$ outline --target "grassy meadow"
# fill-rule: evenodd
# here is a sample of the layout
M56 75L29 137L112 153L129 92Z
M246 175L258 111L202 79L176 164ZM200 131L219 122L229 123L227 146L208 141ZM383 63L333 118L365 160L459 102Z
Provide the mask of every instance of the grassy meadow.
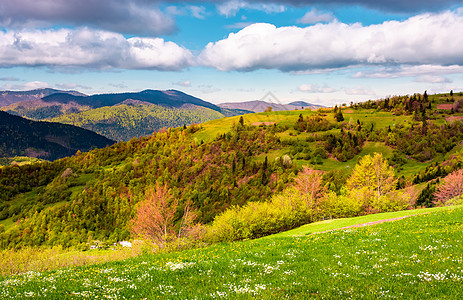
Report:
M455 299L463 297L463 243L463 206L452 208L442 208L424 211L412 211L332 221L327 227L326 222L301 227L291 234L280 234L256 240L216 245L206 248L173 253L139 256L127 260L47 272L32 271L0 278L0 297L6 299L10 298L77 299L213 299L219 298L234 299L367 299L382 298L405 299ZM399 220L361 227L342 228L348 226L380 219L402 217L408 214L412 216ZM338 227L343 229L324 232Z

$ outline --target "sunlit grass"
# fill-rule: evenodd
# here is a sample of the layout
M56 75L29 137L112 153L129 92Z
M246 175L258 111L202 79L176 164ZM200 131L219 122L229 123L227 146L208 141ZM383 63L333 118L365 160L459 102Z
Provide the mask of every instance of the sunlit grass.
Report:
M0 298L82 299L89 298L126 299L131 298L146 299L276 299L280 298L299 299L368 299L385 298L408 299L460 299L463 295L463 242L463 207L412 216L401 220L362 227L358 227L295 237L274 236L256 240L217 245L207 248L174 253L140 256L129 260L77 268L63 269L52 272L31 272L0 278Z

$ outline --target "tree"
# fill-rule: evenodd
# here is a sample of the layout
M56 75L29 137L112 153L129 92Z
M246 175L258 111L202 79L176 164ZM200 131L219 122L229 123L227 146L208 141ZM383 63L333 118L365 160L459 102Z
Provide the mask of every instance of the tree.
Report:
M358 190L362 189L365 193L370 195L365 198L364 206L369 206L373 196L378 203L382 195L383 196L394 190L398 180L395 177L393 169L383 157L382 153L374 153L374 156L366 155L360 160L355 167L350 177L347 181L347 188L351 190Z
M241 125L242 126L244 126L244 118L241 116L240 115L239 122Z
M345 120L344 119L341 109L339 109L337 114L336 115L336 120L337 122L341 122Z
M157 182L155 187L149 187L145 194L145 200L138 204L136 216L132 221L132 232L137 236L148 239L157 245L163 247L168 243L187 236L193 231L194 224L197 214L188 201L184 207L184 212L177 230L175 224L176 218L176 212L178 208L178 201L172 195L166 184L161 185Z
M439 205L445 205L450 200L459 196L463 194L463 169L461 169L451 173L444 178L441 185L437 189L434 195L435 201L434 199L434 204Z
M312 205L313 206L318 199L322 198L326 191L328 187L323 186L323 175L321 171L315 170L304 166L302 170L295 179L295 183L294 186L299 193L306 199L307 207L313 209Z

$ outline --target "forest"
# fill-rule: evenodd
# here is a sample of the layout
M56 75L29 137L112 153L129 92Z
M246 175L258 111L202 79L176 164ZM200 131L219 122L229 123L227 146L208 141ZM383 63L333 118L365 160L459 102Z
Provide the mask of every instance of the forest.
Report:
M209 243L256 238L319 220L422 207L442 206L461 202L462 186L463 148L462 95L450 94L429 95L425 94L401 96L326 109L252 114L216 120L201 124L159 130L147 137L136 138L104 148L83 152L52 162L40 162L22 166L14 165L0 168L0 245L2 249L58 245L85 250L97 240L109 244L123 240L146 238L163 248L168 243ZM163 211L147 229L147 215L153 215L153 211ZM165 228L162 235L159 228Z

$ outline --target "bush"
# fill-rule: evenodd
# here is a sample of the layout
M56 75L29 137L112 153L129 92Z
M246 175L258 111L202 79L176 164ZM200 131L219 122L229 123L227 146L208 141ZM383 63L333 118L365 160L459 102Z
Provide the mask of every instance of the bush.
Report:
M297 191L293 188L289 188L281 194L273 196L270 202L251 202L242 207L234 206L216 217L211 225L208 227L205 238L207 242L215 243L257 238L268 235L291 229L311 221L312 217L312 212L307 206L303 198L299 196Z
M372 205L373 210L379 212L388 212L399 211L404 210L410 207L410 202L411 196L408 192L404 191L395 191L389 194L381 196L379 198L373 198Z
M344 189L339 197L334 191L328 192L323 199L320 205L323 217L334 218L341 218L354 217L360 215L363 211L363 202L361 198L357 197L352 197L352 195L346 194Z

